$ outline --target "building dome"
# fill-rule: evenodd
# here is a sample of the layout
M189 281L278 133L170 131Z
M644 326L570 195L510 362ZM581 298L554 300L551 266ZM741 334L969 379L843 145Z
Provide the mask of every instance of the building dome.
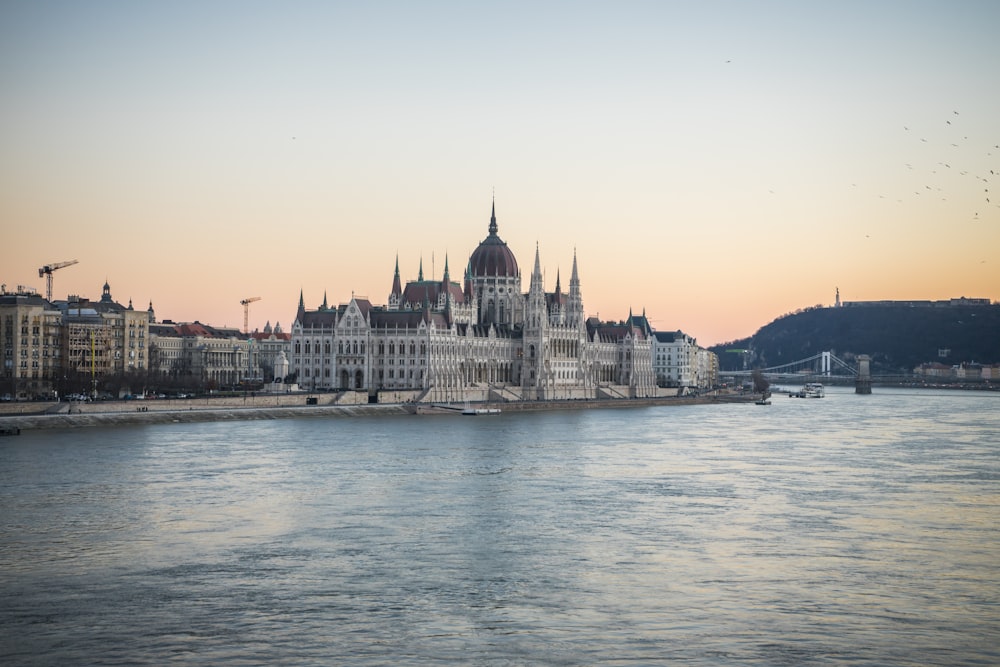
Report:
M507 277L515 277L519 274L517 263L513 253L507 245L498 236L494 205L490 224L488 237L482 241L470 257L470 267L472 275L478 277L492 276Z

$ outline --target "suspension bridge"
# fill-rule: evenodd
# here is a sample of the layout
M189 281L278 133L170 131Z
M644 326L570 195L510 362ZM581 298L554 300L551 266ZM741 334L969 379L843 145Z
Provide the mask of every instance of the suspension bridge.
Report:
M858 368L838 358L830 351L825 351L813 355L807 358L772 367L751 370L729 371L722 371L719 375L738 377L748 377L757 370L770 380L777 380L796 379L801 380L817 378L836 380L852 381L856 379L859 373Z

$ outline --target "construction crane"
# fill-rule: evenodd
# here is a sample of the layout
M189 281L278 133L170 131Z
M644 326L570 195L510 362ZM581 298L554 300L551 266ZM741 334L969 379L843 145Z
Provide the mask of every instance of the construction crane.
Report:
M244 333L249 334L248 327L249 305L254 302L261 300L261 297L250 297L240 301L240 303L244 308Z
M69 260L71 261L59 262L46 265L38 269L38 274L40 278L44 276L46 277L46 298L48 301L52 301L53 278L52 274L56 270L70 266L78 263L78 260Z

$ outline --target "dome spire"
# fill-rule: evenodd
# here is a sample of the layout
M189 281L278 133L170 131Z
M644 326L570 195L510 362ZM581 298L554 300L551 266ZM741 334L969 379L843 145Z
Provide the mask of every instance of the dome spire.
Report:
M492 203L491 218L489 228L489 233L492 235L496 235L498 231L495 212L495 197L494 195Z

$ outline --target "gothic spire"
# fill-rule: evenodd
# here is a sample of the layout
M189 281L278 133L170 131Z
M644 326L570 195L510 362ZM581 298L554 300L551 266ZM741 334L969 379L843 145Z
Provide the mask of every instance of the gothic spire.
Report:
M423 275L422 256L421 257L419 267L418 277L418 281L423 281L424 279Z
M489 227L489 231L490 235L496 235L498 231L495 212L495 196L494 196L492 204L491 218Z
M398 252L396 258L394 275L391 293L390 296L397 295L401 295L402 291L399 271L398 260Z

